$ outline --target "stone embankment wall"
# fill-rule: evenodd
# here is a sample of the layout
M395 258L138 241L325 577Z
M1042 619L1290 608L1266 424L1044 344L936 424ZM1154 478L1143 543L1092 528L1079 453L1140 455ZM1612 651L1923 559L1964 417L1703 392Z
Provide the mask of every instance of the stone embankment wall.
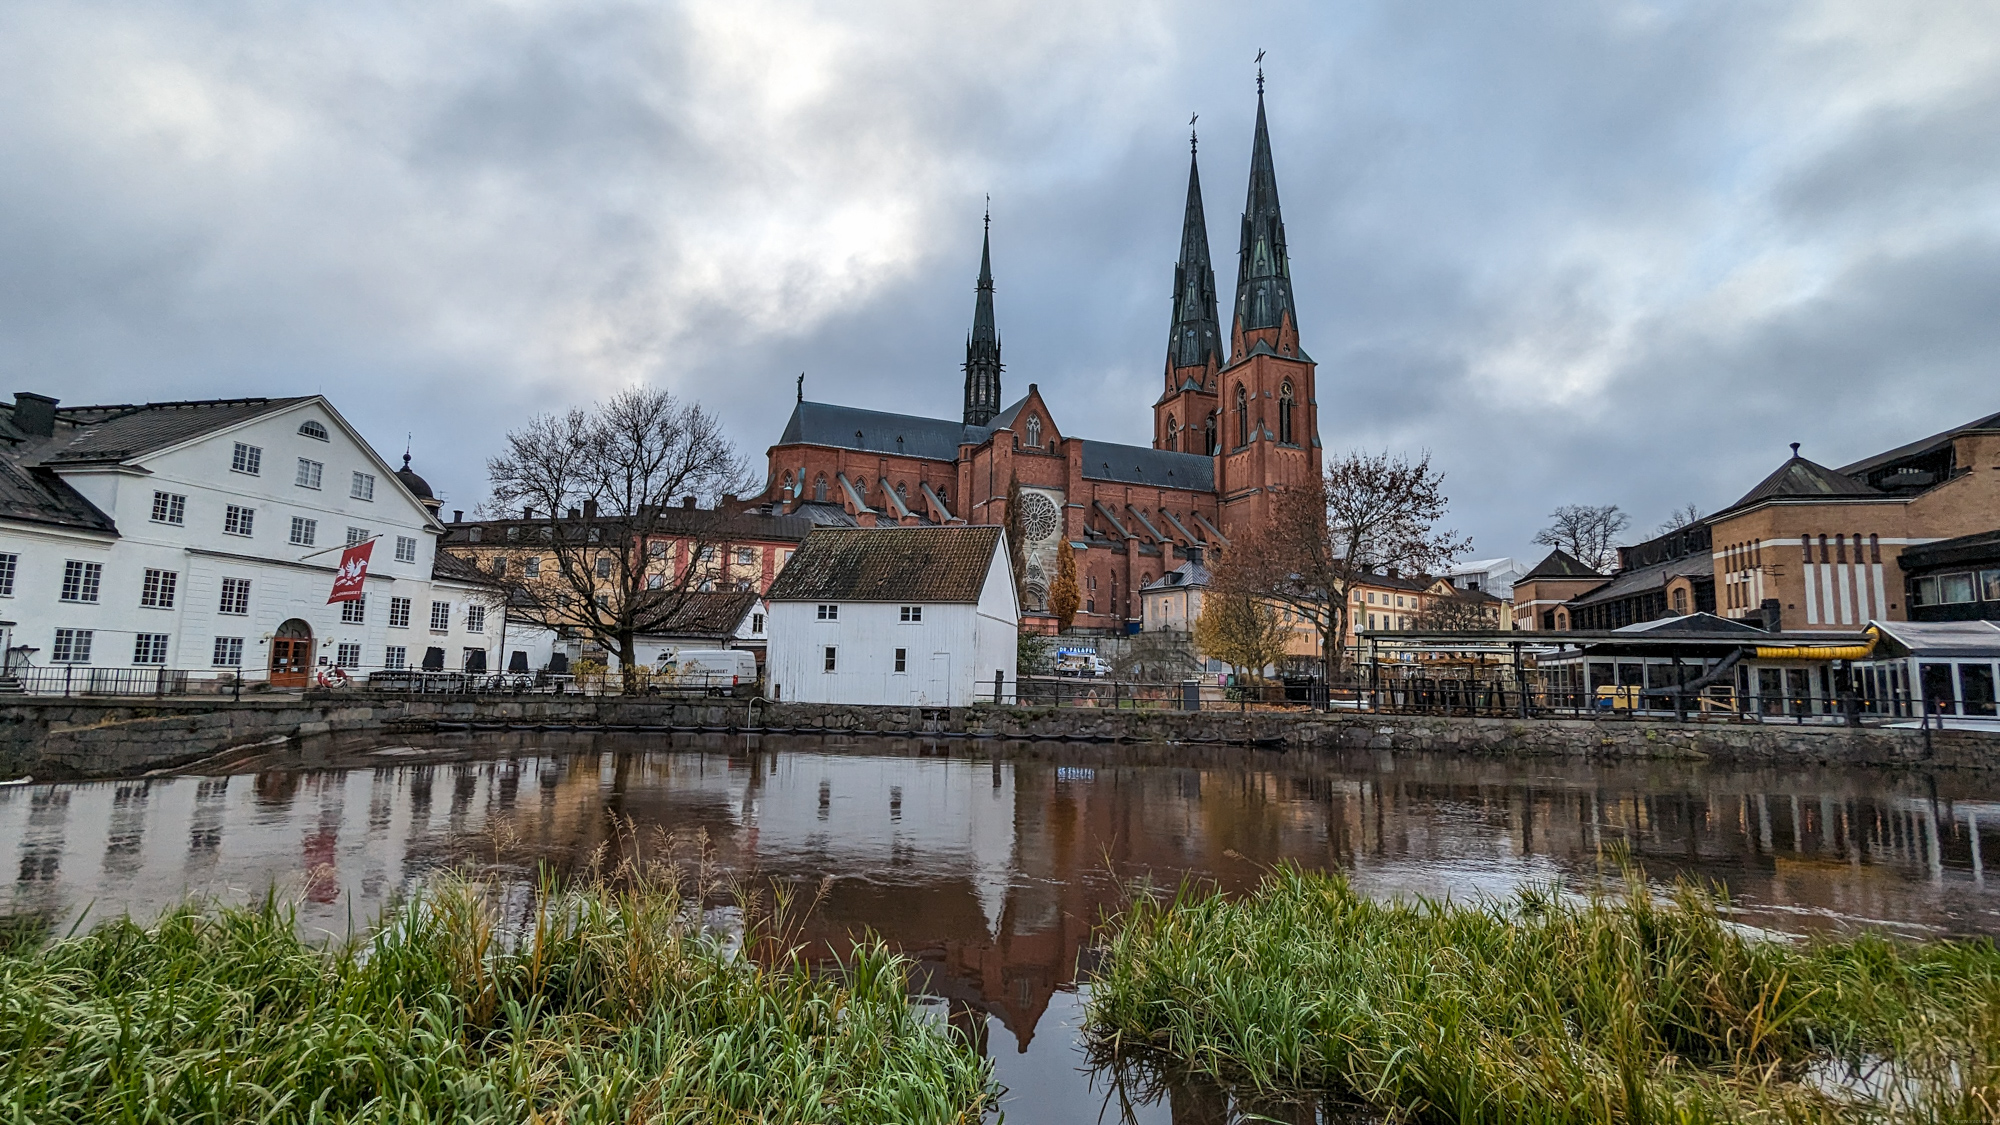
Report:
M1494 756L1582 758L1662 758L1753 763L2000 768L2000 733L1802 726L1782 724L1678 724L1625 718L1522 720L1336 714L1112 711L1083 708L957 708L865 707L719 699L683 701L571 697L386 697L336 693L299 699L148 701L21 700L0 708L0 778L28 773L44 778L122 775L248 756L290 738L319 735L383 737L469 730L749 731L872 734L1033 741L1075 741L1280 747L1297 750L1439 751Z

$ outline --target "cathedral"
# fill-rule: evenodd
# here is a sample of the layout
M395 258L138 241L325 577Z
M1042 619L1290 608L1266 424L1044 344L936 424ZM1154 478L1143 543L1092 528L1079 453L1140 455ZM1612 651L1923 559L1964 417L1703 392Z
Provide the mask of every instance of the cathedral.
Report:
M1124 632L1140 613L1138 591L1205 549L1227 548L1231 536L1262 521L1272 489L1314 479L1321 463L1313 362L1301 348L1260 74L1257 111L1230 332L1224 340L1193 143L1180 253L1174 271L1172 314L1150 448L1068 434L1036 385L1003 407L1001 341L996 321L988 223L965 362L963 412L960 420L926 418L799 400L776 444L770 447L767 505L822 522L864 525L1004 524L1010 483L1018 482L1027 561L1025 613L1043 613L1061 539L1074 548L1082 602L1074 626Z

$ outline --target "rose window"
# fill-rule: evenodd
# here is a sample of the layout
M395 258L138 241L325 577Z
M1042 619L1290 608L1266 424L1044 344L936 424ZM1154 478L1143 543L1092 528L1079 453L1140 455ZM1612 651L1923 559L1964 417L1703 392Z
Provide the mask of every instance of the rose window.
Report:
M1021 513L1022 526L1026 539L1031 543L1039 543L1053 538L1057 535L1059 514L1055 505L1048 497L1039 493L1025 493L1022 498Z

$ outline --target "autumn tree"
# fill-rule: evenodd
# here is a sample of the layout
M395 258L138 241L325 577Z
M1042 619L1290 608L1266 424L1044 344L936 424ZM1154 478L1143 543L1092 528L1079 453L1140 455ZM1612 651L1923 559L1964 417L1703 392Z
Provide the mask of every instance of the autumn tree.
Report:
M1222 661L1238 671L1247 670L1261 678L1263 668L1284 660L1290 630L1274 607L1253 596L1212 591L1204 597L1201 611L1194 624L1193 639L1199 653Z
M1443 474L1430 468L1428 453L1413 460L1406 457L1355 452L1332 461L1322 477L1302 486L1274 491L1272 504L1262 525L1237 530L1236 539L1212 572L1212 586L1221 592L1255 596L1287 607L1315 629L1329 674L1342 667L1344 640L1355 585L1367 576L1393 569L1414 574L1437 573L1469 548L1469 540L1437 526L1447 513L1448 499L1442 490Z
M1018 603L1024 612L1029 608L1027 561L1027 538L1022 508L1022 492L1017 476L1010 476L1005 502L1006 506L1004 528L1008 542Z
M532 540L522 545L541 559L534 576L520 575L509 595L511 617L560 633L580 635L618 654L628 692L638 686L637 636L660 632L685 615L702 588L727 565L720 558L728 524L713 511L692 511L669 503L684 497L709 498L749 490L749 472L714 416L662 389L632 388L590 408L539 416L505 437L504 451L487 462L492 510L525 512L540 525L523 527Z
M1077 579L1077 570L1073 549L1066 535L1059 541L1057 557L1057 574L1049 589L1048 608L1057 619L1060 631L1069 631L1081 602L1081 594Z
M1629 517L1615 505L1572 505L1559 506L1550 515L1551 524L1537 533L1533 542L1562 550L1593 570L1606 573L1617 561L1615 538L1629 523Z

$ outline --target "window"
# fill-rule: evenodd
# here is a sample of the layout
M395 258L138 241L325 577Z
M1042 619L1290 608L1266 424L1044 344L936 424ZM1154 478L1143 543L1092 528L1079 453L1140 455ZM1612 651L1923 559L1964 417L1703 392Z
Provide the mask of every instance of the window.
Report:
M60 596L60 600L67 602L98 603L102 571L102 563L67 560L65 564Z
M51 661L58 663L90 663L94 630L59 628L55 630Z
M1211 411L1206 415L1204 432L1205 454L1212 455L1217 451L1218 440L1217 411Z
M1170 414L1167 419L1166 430L1166 448L1170 450L1178 450L1178 424L1174 416Z
M487 651L482 648L469 648L462 648L461 659L461 667L464 672L476 674L485 673Z
M175 604L177 588L177 572L149 568L144 571L142 588L141 607L171 609Z
M1291 383L1287 381L1281 385L1278 410L1279 420L1279 428L1278 439L1280 443L1295 444L1293 433L1293 419L1294 395Z
M13 596L15 579L18 565L18 555L13 553L0 554L0 596Z
M323 463L301 457L297 462L296 486L316 490L321 489Z
M316 536L316 519L294 516L291 520L291 528L289 542L294 545L307 546L315 546Z
M373 502L376 479L373 474L357 471L352 473L350 494L351 498Z
M2000 568L1981 571L1980 579L1982 590L1982 600L1993 602L2000 602ZM5 572L5 586L0 592L11 593L12 561L0 562L0 570ZM0 560L11 560L12 556L0 556Z
M838 605L817 605L817 619L825 621L838 619Z
M152 521L175 525L184 525L186 501L185 495L156 491L153 495L152 511L151 516Z
M389 605L388 623L389 627L407 628L410 624L412 599L405 597L391 597Z
M751 566L756 564L756 551L751 548L739 548L736 552L736 564L744 566Z
M648 544L647 551L647 557L654 559L663 559L666 555L667 543L655 541Z
M836 646L824 646L823 651L823 671L830 673L836 671L837 657Z
M1026 422L1025 431L1028 444L1032 447L1039 447L1041 443L1041 423L1038 416L1031 415Z
M466 626L468 632L475 633L484 633L485 609L481 605L468 606Z
M337 645L335 662L337 666L344 668L358 667L361 662L361 645L357 643L350 643L344 642Z
M715 557L715 549L712 545L699 548L697 555L697 562L700 564L713 564Z
M307 420L300 425L297 432L302 436L321 441L329 441L329 432L323 424L315 420Z
M253 475L260 475L262 448L238 442L234 444L231 463L231 471Z
M226 534L248 536L253 535L254 509L236 505L230 505L226 508L224 528Z
M646 583L646 588L650 590L661 590L664 586L664 576L660 574L657 573L648 575Z
M815 478L813 493L813 498L815 503L825 503L827 499L827 480L823 473Z
M538 578L541 562L540 557L530 557L523 561L523 576L529 578Z
M401 563L415 563L417 559L417 538L408 536L397 536L395 550L395 561Z
M1248 444L1250 439L1247 406L1247 398L1245 388L1240 384L1236 387L1235 402L1235 410L1237 417L1237 436L1239 448Z
M900 621L905 622L920 622L922 618L922 606L901 606L900 611Z
M341 622L347 624L365 624L365 596L341 603Z
M135 639L133 661L134 665L159 665L166 663L169 634L137 633Z
M1938 576L1939 604L1951 604L1968 603L1975 600L1972 573L1958 573ZM93 596L87 600L96 600Z
M218 612L227 615L244 615L248 614L251 580L236 578L224 578L221 583L221 591Z
M904 673L906 670L906 654L907 650L903 648L898 648L894 650L894 671L898 673Z
M450 602L432 602L429 626L431 631L440 633L448 631L450 626Z
M479 527L475 526L468 529L468 537L469 541L474 543L481 542L483 538L483 529Z
M218 667L237 667L242 664L243 638L217 636L214 641L212 660L212 665Z
M384 667L388 670L403 670L407 665L407 648L403 646L387 646L385 650Z
M370 532L368 528L350 526L346 530L346 546L352 547L370 538Z
M596 559L595 566L596 576L601 579L607 579L611 576L612 560L609 555L601 555Z
M765 615L761 613L753 613L751 616L751 632L754 634L760 634L764 632L765 626Z
M505 557L501 556L497 556L492 560L491 567L491 573L496 577L505 577L507 570L507 561Z

